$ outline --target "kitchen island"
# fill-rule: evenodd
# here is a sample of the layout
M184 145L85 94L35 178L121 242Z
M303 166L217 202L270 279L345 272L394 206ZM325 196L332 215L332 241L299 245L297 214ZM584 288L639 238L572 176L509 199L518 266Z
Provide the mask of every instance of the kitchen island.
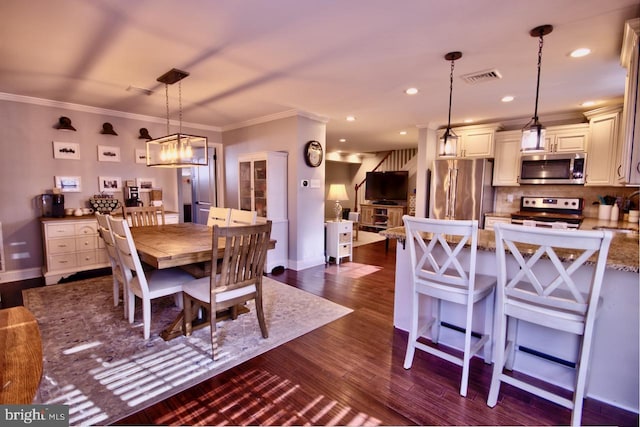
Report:
M639 270L639 246L638 233L615 233L610 247L601 295L602 301L596 323L587 389L587 396L630 411L639 412L639 327L640 323L639 308L640 295ZM571 364L577 359L578 340L573 335L521 322L518 329L519 344L540 353L543 357L536 356L530 352L519 351L513 369L568 389L573 389L573 370L560 363L549 361L548 355ZM397 238L394 315L394 327L405 331L409 330L411 299L410 258L408 249L404 246L405 227L396 227L380 232L386 238ZM493 230L479 230L476 273L496 276L495 246L495 236ZM442 323L463 327L464 309L458 305L442 302ZM440 344L459 349L463 347L463 334L445 326L441 331ZM638 224L613 224L587 218L580 227L584 229L591 229L595 226L616 226L622 228L638 228ZM483 306L479 306L474 313L474 330L480 330ZM587 275L593 266L585 265L576 274ZM566 251L565 255L569 258L576 255ZM428 308L421 322L429 315ZM431 307L427 303L422 307Z

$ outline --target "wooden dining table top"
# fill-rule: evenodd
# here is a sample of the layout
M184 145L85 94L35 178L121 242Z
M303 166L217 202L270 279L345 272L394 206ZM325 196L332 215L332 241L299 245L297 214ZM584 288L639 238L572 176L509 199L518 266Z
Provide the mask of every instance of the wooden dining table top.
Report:
M212 228L205 225L194 223L179 223L155 226L135 227L130 228L140 259L147 264L159 269L181 266L197 263L211 261L212 249ZM224 244L222 240L219 245L219 256L224 248ZM272 239L270 243L270 249L275 247L276 242Z

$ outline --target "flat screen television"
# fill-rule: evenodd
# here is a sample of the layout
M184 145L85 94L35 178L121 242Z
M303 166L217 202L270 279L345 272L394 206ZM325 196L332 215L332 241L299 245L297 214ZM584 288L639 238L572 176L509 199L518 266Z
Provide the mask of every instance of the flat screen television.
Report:
M390 203L400 201L406 201L408 197L408 184L409 178L408 171L388 171L386 172L367 172L366 176L365 191L365 199L374 202Z

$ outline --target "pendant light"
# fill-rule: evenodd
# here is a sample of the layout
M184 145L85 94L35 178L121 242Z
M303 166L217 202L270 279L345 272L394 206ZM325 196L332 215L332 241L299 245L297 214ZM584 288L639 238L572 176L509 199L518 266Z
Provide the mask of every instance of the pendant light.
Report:
M451 128L451 115L452 99L453 79L454 65L456 60L462 58L462 53L458 51L447 53L444 58L448 61L451 61L450 82L449 104L448 117L448 122L446 130L440 140L439 149L439 156L455 156L457 152L457 145L458 137Z
M191 135L182 133L182 111L181 80L189 75L189 73L174 68L158 78L157 81L165 84L166 107L167 119L167 135L156 139L150 139L146 142L147 156L146 154L147 166L155 167L176 168L208 165L208 141L207 137ZM179 126L178 133L170 134L169 105L168 86L177 82L179 89Z
M538 105L540 81L543 41L543 36L551 33L554 28L550 25L543 25L535 28L530 31L530 36L539 38L538 62L537 67L537 79L534 115L529 123L522 129L522 136L521 151L541 151L545 150L545 140L546 128L538 121Z

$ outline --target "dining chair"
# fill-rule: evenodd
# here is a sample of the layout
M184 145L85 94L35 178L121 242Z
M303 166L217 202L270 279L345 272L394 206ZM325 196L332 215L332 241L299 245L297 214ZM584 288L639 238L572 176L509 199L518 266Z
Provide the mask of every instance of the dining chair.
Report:
M229 226L230 216L232 210L228 208L212 206L209 210L207 224L207 226L212 227L213 225L217 225L223 227Z
M131 227L165 225L165 212L163 206L144 206L129 207L123 206L123 215L125 219L128 219Z
M411 369L416 348L461 366L462 372L460 395L467 396L470 359L484 348L484 363L491 363L491 339L494 296L496 278L492 276L475 274L476 264L478 220L442 220L416 217L403 215L410 257L412 276L412 292L411 321L404 365L404 369ZM451 352L429 345L420 339L431 328L431 342L438 344L441 322L441 301L459 304L465 307L464 346L462 358ZM483 301L485 305L483 332L478 335L472 330L474 305ZM431 316L425 324L421 326L419 320L426 314L422 312L420 301L422 296L430 297L432 304ZM469 249L469 255L462 252L466 245Z
M226 227L213 226L212 241L212 260L217 260L218 270L212 269L210 276L183 283L184 317L183 331L188 337L192 331L192 322L199 307L206 306L209 316L213 361L220 358L217 332L216 317L218 312L225 309L235 310L237 305L254 299L256 313L263 339L269 338L262 303L262 277L273 223L269 220L264 223L244 226ZM223 254L218 257L218 251L223 241Z
M496 406L501 382L506 383L571 409L571 425L580 425L593 334L603 277L612 234L608 231L574 230L523 227L501 223L494 226L495 234L498 277L495 322L494 366L487 404L491 407ZM578 347L573 394L572 399L544 389L538 380L535 384L527 382L525 378L517 379L505 373L505 368L512 371L519 348L517 337L517 328L519 320L576 335L581 338ZM578 250L581 254L563 260L562 249ZM585 263L594 264L587 269L581 268ZM587 277L582 274L585 270L589 272Z
M156 269L145 271L140 260L128 223L125 219L115 218L109 215L108 220L119 256L123 270L126 285L128 314L129 323L134 323L136 296L142 300L143 322L143 331L144 339L149 339L150 335L151 307L151 300L161 297L173 295L177 306L182 306L182 284L194 279L192 275L179 268Z
M122 296L124 308L124 315L127 316L127 297L126 284L119 257L112 234L107 215L97 212L95 214L98 226L98 232L100 236L104 241L106 250L112 270L113 288L113 295L114 307L119 305L120 293L120 288L122 288Z
M257 211L249 211L232 208L230 213L230 217L229 226L252 225L256 224L257 220Z

